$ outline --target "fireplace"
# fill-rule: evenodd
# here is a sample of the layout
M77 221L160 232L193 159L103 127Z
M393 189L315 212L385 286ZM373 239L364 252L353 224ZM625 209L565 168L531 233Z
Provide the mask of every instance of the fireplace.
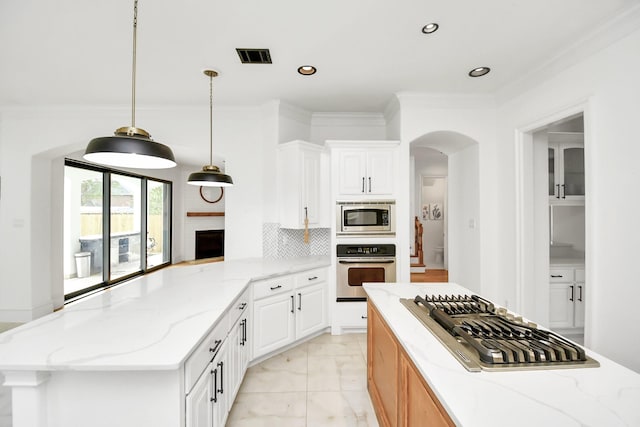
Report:
M195 259L200 259L224 256L224 230L197 230L195 233Z

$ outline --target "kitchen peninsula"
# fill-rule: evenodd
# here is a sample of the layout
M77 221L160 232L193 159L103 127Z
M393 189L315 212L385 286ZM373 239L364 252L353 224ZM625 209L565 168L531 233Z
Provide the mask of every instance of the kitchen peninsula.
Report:
M230 355L225 361L225 373L209 378L209 365L213 371L218 368L211 359L219 353L231 354L235 351L228 342L237 343L247 349L252 338L247 319L250 314L252 288L282 278L282 288L296 289L296 281L319 282L329 263L328 257L312 256L303 258L268 260L260 258L165 268L68 305L64 309L23 325L0 335L0 370L5 376L5 384L13 389L13 427L102 426L175 426L198 425L202 418L223 420L212 425L223 425L225 414L208 413L214 400L226 402L225 412L232 403L230 386L240 383L244 372ZM246 351L241 357L245 370L250 353Z
M368 375L369 389L381 426L412 426L411 417L418 417L426 424L425 417L434 425L487 426L566 426L570 425L615 426L640 426L640 375L600 355L587 350L587 354L600 362L600 367L586 368L471 372L464 368L432 333L400 302L401 298L413 298L417 296L472 294L457 284L365 284L369 306L369 358ZM376 377L386 379L384 387L376 387ZM387 365L388 369L380 370L376 360Z

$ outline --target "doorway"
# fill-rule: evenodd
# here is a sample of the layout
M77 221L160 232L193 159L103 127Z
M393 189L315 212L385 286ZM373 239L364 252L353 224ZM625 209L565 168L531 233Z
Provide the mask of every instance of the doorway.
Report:
M581 106L556 115L529 127L517 140L516 151L518 155L518 205L517 247L518 309L524 316L582 344L585 337L585 316L588 306L586 253L588 240L585 202L588 197L585 163L585 107Z

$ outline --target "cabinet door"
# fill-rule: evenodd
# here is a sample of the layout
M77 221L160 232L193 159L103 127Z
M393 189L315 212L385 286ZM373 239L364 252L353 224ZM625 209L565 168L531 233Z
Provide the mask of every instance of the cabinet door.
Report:
M369 302L368 309L368 386L370 391L374 406L380 409L378 416L382 418L381 424L387 426L394 427L398 425L398 408L399 386L398 382L399 360L399 351L393 334L373 307Z
M296 338L301 338L325 327L327 323L326 283L318 283L318 284L296 290Z
M563 179L561 185L562 193L562 197L569 200L574 199L584 198L585 194L585 180L584 157L584 147L574 144L565 143L560 145L562 164Z
M568 328L574 326L574 307L575 287L570 283L550 283L550 294L549 317L549 327L554 328Z
M263 355L279 348L293 341L295 333L294 322L294 307L293 294L288 293L265 298L254 302L253 309L253 326L254 358Z
M214 372L211 362L196 382L190 393L186 397L186 427L209 427L213 426L213 401L212 403L213 393Z
M230 378L229 347L227 340L212 362L213 380L213 396L212 415L214 427L224 427L230 407L233 402L230 396L229 382Z
M393 194L395 176L394 172L395 150L368 150L367 157L367 171L366 194L379 195L387 194L388 195Z
M320 160L320 153L313 151L303 151L302 156L303 168L302 172L303 176L302 191L302 195L301 199L302 203L300 215L302 226L304 223L305 214L310 226L319 225L320 221L320 207L321 179L320 175L321 169Z
M367 172L366 168L367 156L366 151L362 150L342 150L338 152L339 159L338 182L338 192L342 195L364 195L367 188L366 185Z

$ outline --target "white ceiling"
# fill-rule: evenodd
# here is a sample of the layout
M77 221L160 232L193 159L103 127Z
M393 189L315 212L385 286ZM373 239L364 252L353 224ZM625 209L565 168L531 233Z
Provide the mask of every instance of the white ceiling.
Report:
M222 75L215 80L214 103L226 105L254 105L278 98L312 112L381 112L397 92L493 94L580 42L613 18L637 6L640 0L482 0L333 0L315 1L293 0L139 0L137 106L208 104L208 79L202 73L203 68L216 68ZM64 104L121 105L130 104L133 0L1 0L0 5L0 105ZM234 48L270 48L273 61L271 65L241 64ZM298 76L296 69L302 64L314 64L320 71L313 77ZM482 78L469 78L467 72L477 66L490 66L493 72ZM421 34L421 27L428 22L440 23L440 30L432 35Z

